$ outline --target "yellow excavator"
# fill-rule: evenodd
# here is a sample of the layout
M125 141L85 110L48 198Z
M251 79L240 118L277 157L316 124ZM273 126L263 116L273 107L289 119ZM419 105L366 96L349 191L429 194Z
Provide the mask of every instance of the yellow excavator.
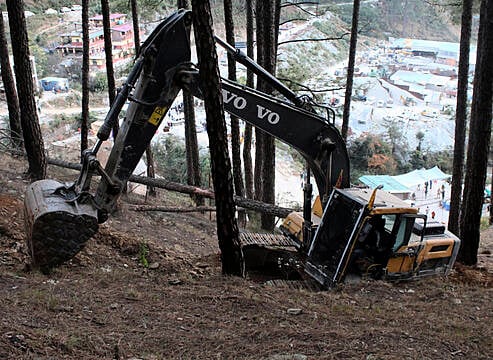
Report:
M225 110L270 134L297 150L306 159L308 166L302 213L292 213L283 222L277 234L241 233L240 237L246 272L263 271L285 279L307 278L325 288L330 288L343 281L349 274L387 279L409 279L434 274L447 275L453 266L459 246L459 239L446 231L443 225L427 223L426 218L404 202L382 190L354 189L349 187L349 159L345 143L334 124L335 114L327 108L327 118L319 116L315 110L319 106L306 97L300 97L240 51L217 39L217 43L233 55L235 59L271 85L284 99L271 96L223 78L221 85ZM97 134L98 139L93 148L83 152L81 174L73 184L63 184L53 180L41 180L29 185L25 197L25 215L28 248L34 265L47 269L58 265L74 257L98 230L98 224L104 222L113 211L126 183L180 90L185 88L197 97L202 98L201 84L198 77L198 65L191 64L190 39L191 17L190 11L180 10L163 21L146 40L131 72L118 94ZM103 168L96 156L103 142L108 139L113 125L118 121L122 107L128 100L129 105L107 162ZM321 194L312 206L312 173ZM90 185L94 175L99 175L97 189L93 192Z

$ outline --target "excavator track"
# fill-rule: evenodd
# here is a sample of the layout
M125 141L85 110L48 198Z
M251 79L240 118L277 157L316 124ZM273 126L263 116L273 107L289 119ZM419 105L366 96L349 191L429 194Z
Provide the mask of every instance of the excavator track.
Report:
M252 270L258 270L257 265L263 264L262 270L270 267L270 271L271 279L268 275L264 277L265 272L251 274L249 277L255 281L259 281L268 286L281 287L298 290L320 291L320 285L310 278L305 276L301 262L298 244L288 236L280 234L268 234L244 232L240 234L240 241L245 258L246 266ZM272 271L273 268L277 268L277 271Z
M284 248L287 250L291 250L296 251L297 249L296 244L288 236L280 234L272 234L256 233L244 232L240 234L240 242L242 247L246 246L250 246L254 245L266 247L273 247Z
M244 232L240 234L240 240L245 266L245 274L254 281L263 282L270 280L292 280L301 278L299 272L301 268L300 254L294 241L285 235L280 235Z

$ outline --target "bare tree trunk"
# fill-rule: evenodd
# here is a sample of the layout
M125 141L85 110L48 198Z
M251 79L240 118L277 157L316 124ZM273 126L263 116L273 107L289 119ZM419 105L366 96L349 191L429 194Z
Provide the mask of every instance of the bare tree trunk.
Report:
M89 113L89 40L89 18L88 14L89 10L89 0L82 0L82 32L83 42L82 69L82 103L81 126L81 155L88 147L88 135Z
M221 89L220 78L212 26L212 18L209 1L197 0L192 0L194 30L197 48L197 52L200 65L199 76L203 91L211 157L211 166L214 188L216 196L217 228L219 246L221 250L222 268L224 274L242 275L243 261L240 246L238 228L235 217L235 207L233 197L233 187L230 162L228 154L228 144Z
M266 2L263 8L264 10L262 16L264 35L263 42L257 45L263 47L263 61L262 65L270 74L275 74L275 69L276 47L275 41L276 37L275 20L275 11L273 2ZM262 176L264 181L263 185L262 200L264 203L275 204L275 140L273 136L264 133L263 144L263 149L264 157L262 167ZM263 229L273 231L275 224L275 218L268 214L261 214L261 223ZM269 85L264 83L260 86L265 93L272 93L272 89ZM263 82L259 78L259 83ZM257 14L259 17L261 14Z
M21 118L21 124L25 147L29 163L28 174L31 180L39 180L45 178L46 174L46 161L43 140L36 109L32 71L30 57L28 36L24 12L24 0L7 0L7 5L11 38L12 49L14 60L14 67L17 83L17 91L19 98L19 102Z
M115 83L113 62L111 29L109 4L108 0L101 0L101 6L103 21L104 46L105 50L106 60L106 66L108 89L108 95L110 107L114 101L116 96L116 87ZM119 128L119 123L115 122L113 129L113 137L116 138Z
M192 94L185 90L183 90L183 108L185 123L185 138L186 148L187 170L187 184L195 186L201 186L201 173L199 151L196 128L196 124L194 108L194 99ZM205 202L204 198L200 196L192 195L192 199L196 204L198 206L203 206ZM178 0L177 7L183 9L189 9L189 2L186 0Z
M350 108L352 91L353 85L353 81L355 61L356 49L357 45L358 25L358 21L360 4L360 0L354 0L353 5L353 11L350 44L348 64L347 77L344 108L341 134L344 140L347 141L347 136L349 124Z
M137 4L137 0L130 0L131 9L132 15L132 20L134 36L134 42L135 54L136 58L139 54L140 50L140 30L138 12Z
M130 0L134 38L135 57L138 57L140 50L140 32L138 12L137 4L137 0ZM155 176L155 169L153 156L150 144L146 149L147 171L147 176L154 178ZM155 188L151 186L147 186L146 191L146 195L154 197L156 196L156 192Z
M463 173L467 116L467 95L469 64L470 40L471 36L472 10L473 0L463 0L460 47L457 100L456 110L455 129L454 152L450 208L448 224L448 229L456 235L460 235L459 222L459 218L461 202Z
M187 0L178 0L178 4L177 5L180 10L180 8L187 9L189 8L189 1Z
M247 198L253 199L253 172L251 151L252 135L252 126L249 124L245 124L243 147L243 160L245 176L245 190ZM253 25L253 9L252 0L246 0L247 34L247 56L253 59L254 55L254 48L253 43L254 39L253 32L254 32ZM246 85L251 88L254 88L254 81L253 72L247 68L247 80Z
M231 143L232 153L233 171L235 194L242 197L244 196L244 189L241 162L240 135L239 120L236 116L230 115L231 127ZM234 27L232 3L231 0L224 0L224 13L226 37L227 41L231 46L235 47L235 31ZM231 54L228 54L228 80L237 81L236 74L236 64L234 58ZM241 227L246 227L246 213L243 211L238 211L238 221Z
M274 38L275 50L275 61L277 64L277 60L278 40L280 23L281 5L281 0L275 0L274 7L274 32L275 40Z
M460 219L461 246L458 256L458 260L467 265L473 265L477 263L477 255L480 237L480 225L487 165L491 133L493 85L493 39L493 0L482 0L481 5L476 67L475 72L467 157L463 204Z
M3 81L9 115L9 123L11 140L14 147L18 149L22 148L22 133L19 101L11 68L9 57L8 47L4 25L3 16L0 16L0 61L2 81Z
M264 137L264 132L256 127L255 130L255 153L254 176L254 199L259 200L263 199L263 183L264 181L262 171L263 167L264 155L263 153L264 149L263 143ZM264 61L264 54L262 45L264 41L263 37L265 33L264 25L262 17L264 10L265 3L262 1L256 1L256 34L257 56L257 63L262 65ZM261 82L257 80L257 89L261 90Z

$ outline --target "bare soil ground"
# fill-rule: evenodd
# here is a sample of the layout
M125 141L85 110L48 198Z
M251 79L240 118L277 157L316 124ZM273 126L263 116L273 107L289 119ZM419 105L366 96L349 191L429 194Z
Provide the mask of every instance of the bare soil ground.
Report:
M493 302L491 254L493 247L493 233L491 229L483 233L480 266L476 268L458 267L451 277L390 284L379 281L368 281L339 287L331 291L318 292L281 286L270 286L248 279L222 276L215 232L215 223L206 215L139 213L130 210L131 203L143 203L141 198L129 197L122 200L120 211L102 226L101 230L73 260L46 275L30 268L23 227L22 196L27 183L22 179L23 161L0 154L0 359L310 359L493 359ZM153 204L189 204L187 197L162 191ZM61 180L73 180L76 174L49 167L49 176Z

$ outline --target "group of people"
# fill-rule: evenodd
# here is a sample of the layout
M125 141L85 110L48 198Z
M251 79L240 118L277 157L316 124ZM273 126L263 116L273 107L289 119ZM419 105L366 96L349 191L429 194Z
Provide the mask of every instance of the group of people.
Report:
M441 201L444 201L445 197L445 184L442 184L441 187L437 188L436 196L437 200L441 198ZM424 198L427 199L428 193L428 191L432 189L433 180L429 180L424 183ZM416 195L414 192L411 196L414 200L416 199ZM417 191L420 191L420 184L418 184L417 189Z
M423 185L419 183L416 189L417 191L421 191L421 187L423 186L424 198L426 200L429 191L436 189L436 194L435 199L439 199L438 204L440 208L443 206L445 200L446 190L446 186L445 182L440 185L435 181L429 180L431 181L426 181ZM424 212L428 217L430 219L435 219L437 215L436 213L437 209L430 208L427 204ZM413 202L416 201L416 192L411 193L411 199ZM414 207L414 202L413 205ZM418 210L419 212L419 207Z

